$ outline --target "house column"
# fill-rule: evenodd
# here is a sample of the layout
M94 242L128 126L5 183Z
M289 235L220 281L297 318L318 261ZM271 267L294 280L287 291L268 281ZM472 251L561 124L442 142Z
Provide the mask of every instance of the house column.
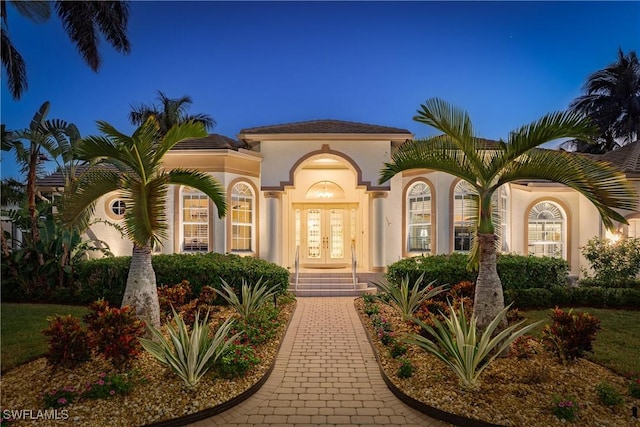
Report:
M375 192L371 194L373 201L373 213L372 218L373 222L372 233L372 249L373 261L372 270L378 272L383 272L386 266L385 253L385 200L388 196L388 192Z
M266 201L267 208L266 219L266 239L267 237L266 256L263 258L274 263L279 264L279 259L278 244L280 237L279 222L279 209L281 194L281 192L265 192L264 194Z

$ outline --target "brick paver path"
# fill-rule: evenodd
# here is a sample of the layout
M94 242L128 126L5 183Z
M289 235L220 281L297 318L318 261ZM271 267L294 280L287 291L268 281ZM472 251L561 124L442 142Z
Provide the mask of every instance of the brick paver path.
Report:
M380 374L378 365L354 306L352 297L319 298L298 298L296 310L285 337L272 374L260 390L244 402L220 414L194 424L198 427L283 426L401 426L442 427L449 425L433 419L409 407L395 397L387 388Z

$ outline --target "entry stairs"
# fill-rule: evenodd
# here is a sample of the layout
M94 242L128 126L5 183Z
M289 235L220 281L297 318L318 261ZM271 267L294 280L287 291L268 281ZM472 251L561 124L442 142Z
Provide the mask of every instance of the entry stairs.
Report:
M289 290L297 297L362 296L364 294L374 294L378 291L376 287L365 281L361 281L356 276L356 285L354 290L354 282L351 273L300 273L298 279L298 284L296 290L295 275L292 275Z

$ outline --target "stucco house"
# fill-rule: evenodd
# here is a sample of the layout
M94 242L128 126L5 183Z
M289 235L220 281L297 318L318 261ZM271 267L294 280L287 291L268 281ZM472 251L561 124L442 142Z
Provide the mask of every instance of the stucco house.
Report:
M214 134L202 139L181 142L165 156L165 168L183 167L194 168L209 173L224 185L229 206L227 217L219 219L214 206L203 194L187 188L171 188L167 201L167 211L171 221L167 240L157 250L163 253L185 253L211 251L259 257L303 273L320 273L349 276L355 262L360 281L383 271L387 265L401 258L421 254L443 254L470 249L470 188L449 174L427 170L413 170L396 176L388 183L378 185L380 169L397 147L413 136L407 129L335 120L310 121L242 129L236 139ZM605 230L595 208L580 194L562 185L545 182L516 182L502 188L496 196L495 205L499 217L500 247L505 252L563 257L570 263L572 274L577 275L586 264L579 250L591 237L605 235ZM598 157L619 167L640 193L640 142ZM95 223L88 234L106 241L115 255L130 255L132 246L111 227ZM114 192L98 201L95 215L116 223L122 221L126 207ZM640 237L640 211L623 213L631 224L619 229L621 235ZM55 175L39 182L42 189L56 187ZM484 148L490 149L495 142L482 140Z

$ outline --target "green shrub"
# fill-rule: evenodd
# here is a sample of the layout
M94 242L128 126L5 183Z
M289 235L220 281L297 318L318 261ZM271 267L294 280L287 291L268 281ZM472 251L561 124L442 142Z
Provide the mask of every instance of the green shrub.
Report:
M278 320L279 309L270 304L266 304L259 310L246 317L239 319L237 327L240 333L240 342L244 344L253 345L259 345L274 339L282 322Z
M616 406L620 405L624 403L624 399L622 395L611 385L605 382L600 382L602 383L597 384L595 389L599 399L600 403L606 406Z
M413 374L414 369L409 359L403 358L399 359L400 363L400 365L397 371L397 375L398 377L403 379L410 378Z
M240 377L244 375L255 366L260 363L260 359L256 356L254 348L250 345L234 344L229 345L222 355L218 359L215 364L214 369L217 374L224 378L231 378Z
M640 309L640 289L622 288L580 287L575 288L555 287L550 289L531 289L509 290L505 291L505 303L512 303L521 309L530 308L547 308L559 305L581 307L606 308L621 308Z
M579 287L592 287L615 288L627 288L640 290L640 279L634 278L630 278L622 279L614 281L606 280L602 280L594 278L584 278L578 281Z
M75 367L91 358L91 351L90 342L88 334L82 327L79 319L71 315L62 316L58 315L53 317L48 318L49 324L48 328L41 332L48 338L48 353L45 355L49 363L69 368ZM66 398L64 395L59 398Z
M92 383L87 384L86 388L82 394L82 398L97 399L107 398L119 395L127 395L131 393L134 387L136 380L132 374L113 373L109 374L102 372L98 375L98 379Z
M103 355L105 359L110 361L119 371L128 367L134 358L138 356L142 350L138 338L143 336L145 331L145 323L137 318L134 311L128 306L122 308L110 307L106 301L100 299L88 307L91 312L84 317L89 331L91 343L95 351Z
M130 256L125 257L119 257L95 259L78 263L75 267L75 282L79 289L77 297L77 301L82 304L88 304L99 299L103 299L109 302L115 306L121 305L131 260Z
M394 342L391 347L389 351L392 358L397 358L401 356L404 356L407 352L407 347L404 345L400 343L396 342Z
M586 245L580 249L582 253L589 263L595 274L595 278L600 281L614 283L636 278L636 276L640 271L640 239L632 238L627 238L614 242L607 239L602 239L595 237L588 241Z
M288 270L270 262L252 257L242 257L230 254L206 253L202 254L189 254L153 255L152 262L158 286L171 286L184 280L190 283L194 295L199 295L203 287L207 285L221 290L223 279L233 287L239 287L242 279L255 284L262 276L264 281L278 286L278 292L284 292L288 288L289 278ZM115 257L91 260L78 263L75 268L75 284L78 289L75 299L80 303L87 304L102 297L116 306L121 304L127 279L131 257Z
M593 352L592 344L595 339L596 332L600 329L600 320L588 313L584 312L580 312L574 313L573 310L565 311L556 307L551 314L551 324L544 327L542 331L542 342L546 348L554 353L563 361L568 361L583 357L586 352Z
M573 397L569 398L561 398L557 396L554 396L554 401L552 410L554 414L558 419L562 421L573 422L577 419L580 406L577 400Z
M499 254L497 258L497 270L505 290L518 289L539 288L548 289L558 286L565 286L569 270L569 265L565 260L558 258ZM436 255L418 256L400 260L388 266L387 280L398 283L407 275L411 282L415 282L424 273L424 285L432 282L436 285L451 285L463 282L476 282L477 272L469 271L466 266L468 258L466 254L455 253L450 255Z
M450 285L464 281L475 281L477 274L466 269L467 259L467 255L463 254L456 253L449 255L435 255L419 256L402 259L388 266L387 278L390 282L399 283L407 276L411 283L415 283L422 274L424 274L423 283L425 287L433 282L433 285Z
M75 387L67 386L62 389L58 389L49 391L44 393L43 398L45 408L51 408L55 409L67 406L75 401L79 398L79 393Z

